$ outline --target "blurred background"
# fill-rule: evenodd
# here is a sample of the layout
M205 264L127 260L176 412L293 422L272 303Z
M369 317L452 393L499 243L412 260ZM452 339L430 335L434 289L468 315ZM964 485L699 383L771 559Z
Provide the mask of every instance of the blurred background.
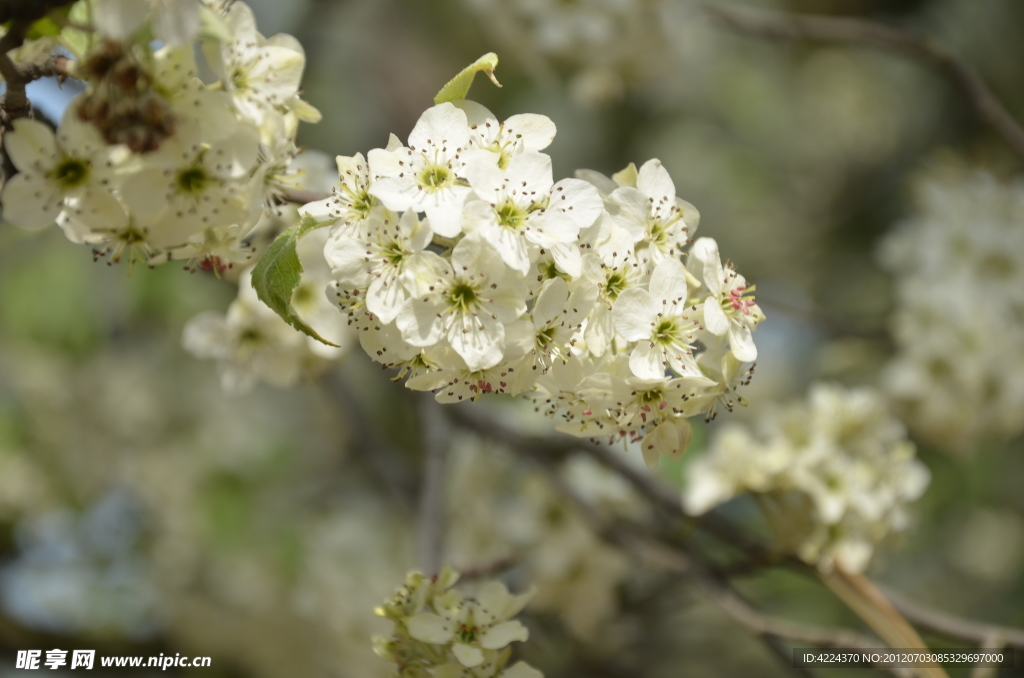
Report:
M325 114L322 123L302 126L300 143L334 157L383 147L392 131L403 139L444 81L486 51L499 53L501 90L479 81L471 95L503 118L522 111L546 114L559 128L551 153L557 179L584 167L608 174L659 157L676 181L677 193L701 210L700 235L712 236L752 283L768 319L756 336L760 353L746 408L699 429L683 463L662 465L661 476L678 485L724 419L757 419L768 407L804 397L809 384L821 380L884 390L933 476L901 543L877 556L868 574L876 581L949 612L1009 626L1024 627L1024 403L1011 387L1024 382L1024 311L1019 302L1024 266L1024 199L1013 178L1021 163L977 117L962 93L930 69L897 55L846 46L768 41L731 33L682 0L251 0L262 33L293 33L306 49L305 97ZM97 264L55 228L32 234L0 225L0 676L12 675L16 649L94 648L111 655L210 655L212 667L167 672L210 677L385 676L391 666L373 655L369 636L389 630L372 612L414 566L414 499L421 452L412 395L356 350L289 390L262 384L243 396L223 394L214 363L196 360L181 348L182 327L195 313L227 309L238 287L211 274ZM456 432L449 467L447 561L466 568L513 556L512 581L540 588L524 619L533 634L521 654L550 678L783 675L785 668L686 582L644 568L595 538L534 469L490 443ZM878 20L929 35L975 66L1017 120L1024 120L1024 6L1017 0L781 0L758 7ZM990 221L1010 234L993 242L1011 268L956 285L936 312L971 322L973 304L993 306L1004 325L982 327L969 349L946 341L914 372L914 347L957 322L915 323L912 253L942 247L940 232L980 233ZM785 571L767 570L739 581L740 590L759 605L794 620L857 627L858 621L818 585ZM626 512L643 510L627 487L581 460L562 470L587 496ZM554 428L526 403L499 402L494 410L525 431ZM40 82L34 95L57 116L66 93ZM979 183L1011 196L977 200ZM750 509L741 499L725 507L739 519Z

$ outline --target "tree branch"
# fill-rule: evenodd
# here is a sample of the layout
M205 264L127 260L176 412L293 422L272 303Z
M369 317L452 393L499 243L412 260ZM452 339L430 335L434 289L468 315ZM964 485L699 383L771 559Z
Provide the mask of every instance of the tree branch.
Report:
M524 436L498 422L473 403L445 407L453 421L483 437L501 442L521 454L547 461L561 460L575 452L581 452L623 477L640 494L673 517L694 525L744 552L774 558L775 554L757 538L714 513L708 513L698 517L690 516L683 511L679 493L650 475L631 466L607 447L567 435L545 436Z
M790 656L778 643L778 638L814 646L834 648L878 649L882 644L874 638L845 629L835 629L794 622L760 612L727 584L714 576L704 563L678 548L670 547L644 534L644 529L638 525L611 525L601 519L593 508L572 491L553 471L547 468L550 480L557 490L569 500L598 536L629 554L663 570L687 577L698 585L702 592L721 607L731 618L765 641L770 651L787 667L802 675L808 675L808 671L792 665ZM901 678L905 678L911 674L901 667L880 667Z
M786 565L813 576L817 570L800 561L771 550L753 535L712 513L706 514L697 519L684 513L677 494L655 478L632 467L606 447L566 435L525 436L489 416L483 408L472 402L443 408L454 423L482 437L501 443L522 456L538 462L547 469L575 452L582 452L621 476L651 503L678 519L689 521L726 543L749 554L750 560L714 571L706 564L699 564L699 574L716 599L739 621L761 635L774 635L825 647L879 648L879 642L862 636L840 637L827 633L819 636L809 627L763 616L740 599L722 582L731 576L746 574L760 566ZM946 636L982 644L1000 637L1006 646L1024 649L1024 631L962 619L934 610L887 590L885 594L895 608L911 622ZM600 536L671 571L683 572L684 567L693 568L694 556L685 554L681 546L658 543L654 550L648 545L639 545L630 541L630 534L608 528L592 509L580 500L551 472L552 481L576 506Z
M906 31L874 22L857 19L812 16L759 10L740 9L718 5L703 5L705 13L725 27L742 34L777 40L832 42L875 47L904 54L936 69L964 94L979 116L997 132L1017 155L1024 159L1024 131L971 66L933 41Z
M943 636L972 642L980 646L991 643L993 639L1001 639L1004 646L1024 650L1024 630L990 624L962 618L927 606L914 601L899 593L888 588L883 588L883 592L897 610L907 619L924 628Z
M50 55L50 56L32 61L19 64L15 66L20 76L26 83L47 77L56 77L61 85L66 78L72 77L72 67L73 61L61 55Z
M54 57L28 64L16 65L9 56L10 51L21 46L33 22L45 16L54 8L71 4L75 0L9 0L0 5L0 23L11 22L9 29L0 40L0 72L6 84L6 89L0 99L0 144L2 144L2 135L8 131L13 120L31 115L31 106L26 93L26 84L47 74L66 76L68 61L65 57ZM17 171L4 147L0 145L4 182Z

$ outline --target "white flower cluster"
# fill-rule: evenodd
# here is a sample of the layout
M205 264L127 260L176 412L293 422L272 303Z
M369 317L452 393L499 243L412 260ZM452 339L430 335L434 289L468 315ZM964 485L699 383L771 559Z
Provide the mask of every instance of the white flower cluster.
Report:
M210 310L194 317L185 325L182 341L184 348L197 358L216 360L223 390L235 394L247 392L260 380L282 388L294 386L300 377L321 371L332 361L341 357L352 343L349 339L350 329L322 293L330 278L330 271L322 255L327 233L319 230L299 241L297 253L304 266L302 276L291 297L292 304L300 318L336 346L330 346L298 332L259 299L251 283L251 269L244 270L239 278L239 293L225 314Z
M523 661L506 669L511 653L510 642L528 640L528 630L519 622L511 619L523 609L532 596L531 592L514 597L501 582L490 581L482 585L474 597L466 597L452 586L458 581L459 575L447 567L439 574L429 578L418 572L409 573L403 586L375 612L395 623L392 637L374 637L374 646L379 655L395 663L400 676L432 676L436 678L542 678L543 674Z
M665 23L666 4L660 0L579 0L573 3L559 0L464 0L470 9L479 15L484 26L510 49L516 51L526 66L540 75L552 69L564 69L572 74L570 86L575 98L588 103L596 103L620 97L635 79L650 77L667 54Z
M849 571L863 571L880 542L908 526L907 504L922 495L931 477L926 466L915 458L915 449L901 423L889 414L886 401L873 390L819 384L812 387L807 404L801 403L762 418L756 432L742 425L729 425L717 434L707 453L692 462L684 495L684 507L690 514L699 514L743 492L753 492L787 549L793 549L801 559L827 570L837 563Z
M363 349L386 368L399 368L410 389L436 391L439 402L455 402L489 393L529 394L549 415L562 414L560 430L583 437L642 440L645 459L653 467L660 453L679 457L692 437L688 416L714 416L719 401L732 408L736 385L748 379L742 364L757 358L752 332L763 317L744 278L720 259L716 241L703 237L694 243L686 266L680 260L700 219L695 207L679 198L666 170L657 159L622 171L612 179L591 171L554 182L550 157L542 153L556 134L554 124L542 115L520 114L501 122L481 105L465 100L433 106L422 115L405 146L393 136L387 148L337 160L340 178L332 197L299 209L332 229L325 253L335 278L329 292L358 331Z
M317 121L319 113L299 98L299 84L306 60L301 45L289 35L266 38L257 31L252 12L245 3L200 5L199 0L107 0L96 3L94 21L97 31L74 40L63 36L61 44L73 54L72 73L87 84L87 90L71 102L55 134L44 122L18 118L3 143L18 172L3 188L4 219L25 228L40 228L56 221L71 241L92 247L98 256L157 264L168 259L187 259L187 267L222 270L244 262L252 255L243 238L294 183L296 171L289 168L298 152L294 142L299 121ZM210 82L199 80L193 40L200 34L206 69L214 75ZM155 50L152 35L162 38L167 44ZM78 36L78 27L65 29Z
M1003 183L985 173L964 174L955 170L921 181L918 213L884 240L880 261L895 277L896 307L892 327L898 353L887 369L886 386L892 397L906 406L906 415L916 432L939 446L967 452L983 441L1011 438L1024 432L1024 381L1018 377L1024 370L1024 182Z

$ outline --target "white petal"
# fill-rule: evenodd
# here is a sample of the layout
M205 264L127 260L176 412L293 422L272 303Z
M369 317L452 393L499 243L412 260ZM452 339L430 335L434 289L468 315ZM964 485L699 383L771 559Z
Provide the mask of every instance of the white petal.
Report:
M571 178L562 180L553 186L552 191L551 209L558 209L563 211L570 217L582 228L586 228L592 225L604 211L604 203L596 187L586 181Z
M455 643L452 648L452 652L462 665L468 668L472 668L484 662L484 656L482 651L478 648L460 643Z
M553 173L551 159L548 155L533 151L527 151L512 158L507 167L506 173L510 189L516 191L518 195L530 195L536 193L536 199L516 200L518 204L526 204L537 201L551 190L553 183Z
M666 302L670 306L685 304L687 296L686 272L681 262L676 259L666 259L657 265L651 277L649 287L650 293L657 306L666 306L661 302Z
M368 192L379 199L387 209L397 212L401 212L418 207L419 193L419 188L412 177L393 177L383 176L369 187ZM372 160L379 149L375 149L369 153ZM390 156L378 155L377 158L382 160Z
M524 642L528 639L528 631L520 622L512 620L496 625L486 632L480 640L481 647L488 649L500 649L505 647L510 643L515 641Z
M158 167L147 167L132 174L126 179L121 192L123 198L130 211L140 220L148 223L155 220L167 208L167 196L169 192L168 179Z
M36 229L45 227L54 222L63 209L63 202L55 187L38 175L17 174L9 179L3 187L3 220L26 229ZM8 135L9 140L14 135Z
M645 461L650 469L656 468L659 455L664 454L670 457L676 455L680 447L679 432L675 425L669 420L664 420L644 437L641 444Z
M288 99L297 93L305 65L305 56L289 48L267 45L260 49L259 53L262 58L254 64L249 73L249 77L254 81L259 80L259 90L261 96L272 96L275 100L283 101Z
M406 625L412 637L422 642L434 644L441 644L449 642L453 636L449 622L436 614L428 613L420 613L408 619Z
M533 312L534 321L537 327L542 327L548 324L562 313L569 295L568 286L562 278L556 277L545 282L534 305Z
M700 214L697 208L687 201L677 198L676 201L676 206L682 211L684 224L686 225L687 235L690 239L694 236L698 228L700 219Z
M603 198L607 197L619 187L612 179L594 170L580 169L575 172L576 178L587 181L596 187Z
M371 281L371 275L368 271L369 265L367 261L367 246L359 240L348 238L331 236L324 248L324 255L331 268L336 279L345 287L358 288L363 288L369 285Z
M466 179L477 195L483 200L493 204L503 201L505 192L505 183L506 173L494 164L491 158L494 154L488 153L474 156L467 164L465 170Z
M119 200L112 194L100 188L92 188L73 200L69 200L69 211L73 211L75 220L92 231L108 230L119 231L128 225L129 218Z
M411 250L418 253L430 244L433 235L432 230L427 222L421 221L416 213L412 211L408 211L402 214L399 223L399 230L403 237L408 238L408 245Z
M505 613L506 608L515 601L515 597L511 594L503 583L496 581L489 581L481 587L476 596L477 601L483 609L487 610L490 615L490 620L506 618L513 615Z
M514 115L508 118L504 124L505 133L517 140L528 150L540 151L550 145L556 134L556 126L547 116L527 113Z
M447 336L450 344L465 361L471 371L483 370L497 365L503 357L504 341L504 325L488 315L481 314L477 317L464 316L452 325ZM409 343L415 343L408 339Z
M237 178L247 175L256 162L259 145L259 136L257 130L247 125L239 125L235 132L218 143L211 146L203 156L203 163L212 173L221 178Z
M652 346L651 342L642 340L637 345L630 354L629 365L633 374L642 379L649 380L658 380L665 378L665 370L664 355L658 347Z
M678 446L675 452L669 456L674 460L680 459L687 450L693 438L693 430L692 425L689 419L685 417L677 417L672 420L678 434Z
M614 328L611 311L604 302L598 302L584 332L584 336L589 352L596 357L600 357L606 352L614 334Z
M468 125L472 127L481 125L485 125L489 122L496 127L498 123L496 116L482 105L476 102L465 99L452 102L452 104L463 111L466 115Z
M451 238L455 237L461 233L461 213L466 199L472 192L469 187L453 187L437 193L445 193L442 199L435 199L432 204L428 203L423 206L423 210L429 219L430 225L434 232L441 236Z
M637 189L629 187L622 187L615 190L609 198L613 218L616 224L627 231L636 243L642 240L646 234L647 222L650 211L650 204L647 197Z
M107 146L97 129L92 124L79 120L75 106L69 106L62 119L56 133L56 141L63 152L67 155L83 159L90 158L107 150Z
M676 197L676 190L673 182L668 172L663 166L659 159L651 159L640 168L637 180L637 188L648 197L653 199L655 204L664 201L666 205L673 205Z
M652 325L655 321L658 309L650 294L646 290L639 288L632 288L624 291L619 295L613 307L612 316L616 330L628 341L635 341L649 339L652 333Z
M25 118L20 118L13 121L14 130L4 137L4 144L10 158L16 167L22 172L41 171L48 169L56 163L58 154L54 135L48 126L38 121Z
M446 147L452 156L456 148L464 148L468 146L470 131L465 113L449 103L444 103L430 108L425 111L417 122L409 137L409 145L422 153L430 146L437 148Z
M536 217L529 219L531 230L527 232L527 237L533 242L543 248L550 248L558 244L570 244L578 250L579 246L577 242L580 230L579 225L564 213L557 211L548 211Z
M729 330L729 341L732 353L740 362L750 362L756 360L757 356L757 349L753 341L751 330L745 325L738 323L731 323Z
M557 243L550 247L553 258L558 269L572 277L576 278L580 276L582 271L582 256L577 245L573 244Z
M720 295L722 291L722 282L723 272L717 242L710 238L699 238L694 244L690 253L702 266L702 271L700 275L711 293L716 296ZM692 267L695 271L697 276L696 267Z
M303 216L309 216L320 222L329 222L337 220L333 213L333 209L335 204L335 199L333 197L304 204L298 208L299 214Z
M489 242L500 255L503 261L511 268L525 275L530 269L530 259L525 239L516 233L499 226L488 224L479 230L481 236Z
M403 305L395 320L396 325L401 332L403 339L413 346L425 347L435 345L441 336L442 322L437 314L443 310L443 306L418 299L408 299Z
M374 279L367 292L367 309L385 323L389 323L395 320L408 295L397 276L392 275L389 280L387 276L382 276Z
M730 330L730 322L722 309L718 300L714 296L709 296L705 301L703 305L705 327L708 331L717 336L725 335Z
M706 379L700 369L695 358L692 353L685 353L677 354L674 352L669 352L666 357L669 365L680 377L692 377L698 379Z

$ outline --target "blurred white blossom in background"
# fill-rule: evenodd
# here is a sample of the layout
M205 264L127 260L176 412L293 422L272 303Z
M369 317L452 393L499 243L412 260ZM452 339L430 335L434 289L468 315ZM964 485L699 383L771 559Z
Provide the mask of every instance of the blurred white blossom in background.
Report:
M827 570L837 564L850 571L863 571L880 544L909 526L908 504L922 495L931 478L927 467L915 458L915 449L901 423L888 413L888 404L880 394L868 388L847 389L837 385L817 384L811 388L807 401L762 415L753 428L740 424L726 424L713 439L709 449L689 466L683 506L692 514L700 514L740 494L753 493L782 542L804 560Z
M897 350L884 375L885 389L901 404L914 430L935 445L967 454L975 453L982 443L1010 439L1024 432L1024 381L1019 376L1024 368L1024 181L1003 182L983 171L969 172L950 167L934 170L919 181L917 211L882 242L880 261L895 278L895 309L891 324Z

